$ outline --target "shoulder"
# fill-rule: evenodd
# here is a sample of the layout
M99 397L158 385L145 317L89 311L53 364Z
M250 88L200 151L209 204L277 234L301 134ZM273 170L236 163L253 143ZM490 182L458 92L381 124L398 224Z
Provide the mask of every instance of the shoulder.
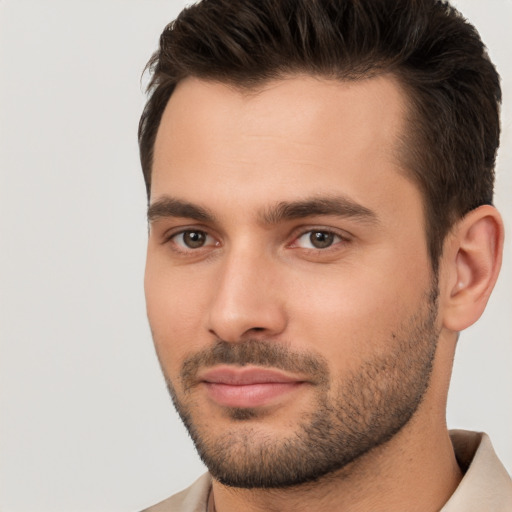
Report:
M442 510L442 512L476 512L484 510L491 510L495 512L506 512L512 510L512 481L506 470L494 451L489 437L484 433L479 433L460 430L450 431L452 442L457 460L461 468L465 474L463 478L455 492Z
M206 512L208 498L211 487L211 478L208 472L197 480L188 488L142 511L143 512Z

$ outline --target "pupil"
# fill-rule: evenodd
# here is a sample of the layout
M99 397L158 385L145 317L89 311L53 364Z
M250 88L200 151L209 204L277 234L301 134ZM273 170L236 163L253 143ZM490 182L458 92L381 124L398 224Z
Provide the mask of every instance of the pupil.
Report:
M203 246L206 238L203 232L196 232L190 231L184 233L184 241L187 246L191 248L197 248Z
M334 236L332 233L322 232L313 232L310 236L310 240L313 246L317 248L324 248L328 247L332 245Z

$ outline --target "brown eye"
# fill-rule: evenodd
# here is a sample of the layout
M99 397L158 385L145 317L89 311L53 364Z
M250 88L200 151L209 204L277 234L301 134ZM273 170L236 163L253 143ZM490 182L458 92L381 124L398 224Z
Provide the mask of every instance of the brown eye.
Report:
M306 249L316 249L318 250L327 249L333 245L343 241L342 237L330 231L324 230L311 230L300 235L295 242L295 246Z
M204 245L206 241L206 237L205 233L198 231L187 231L183 233L183 241L186 246L190 248L198 248Z
M332 233L319 231L315 231L310 233L310 241L312 246L316 248L321 249L326 248L332 245L334 241L334 234Z
M208 244L212 243L211 237L206 233L202 231L191 230L187 230L179 233L173 236L172 238L175 244L184 249L196 249L201 248Z

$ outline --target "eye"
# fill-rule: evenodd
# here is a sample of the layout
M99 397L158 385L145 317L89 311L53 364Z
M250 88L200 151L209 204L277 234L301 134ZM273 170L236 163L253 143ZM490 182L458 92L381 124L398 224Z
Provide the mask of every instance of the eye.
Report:
M332 232L323 230L313 230L305 233L298 237L293 245L303 248L308 249L326 249L330 247L334 244L341 242L342 238L338 235Z
M194 249L198 249L207 246L215 245L216 243L215 239L204 231L196 230L188 230L175 234L169 239L174 242L179 248L187 250Z

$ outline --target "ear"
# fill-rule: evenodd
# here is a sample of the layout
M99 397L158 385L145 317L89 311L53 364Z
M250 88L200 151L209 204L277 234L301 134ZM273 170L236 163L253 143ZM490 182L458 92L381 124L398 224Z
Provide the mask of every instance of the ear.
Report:
M461 331L476 322L483 312L498 276L501 266L504 232L503 222L499 213L493 206L485 205L473 210L460 220L452 230L446 241L442 258L442 278L445 284L442 288L443 299L443 327L453 331Z

